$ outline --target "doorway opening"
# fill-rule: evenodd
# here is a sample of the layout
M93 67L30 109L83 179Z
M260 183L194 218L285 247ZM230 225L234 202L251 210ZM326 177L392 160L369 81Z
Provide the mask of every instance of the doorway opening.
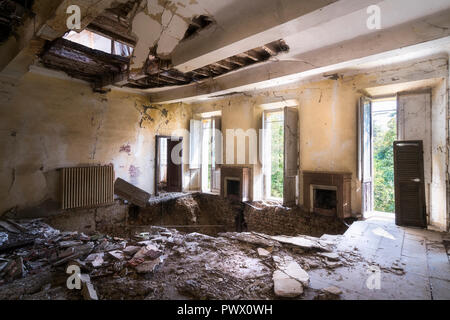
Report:
M394 173L394 159L393 144L397 139L397 101L395 97L386 99L372 100L372 126L373 130L372 134L373 158L373 175L374 179L373 196L373 210L378 213L383 213L393 215L395 211L395 196Z
M278 109L264 112L264 153L264 192L266 198L271 199L282 200L284 191L284 121L284 114L283 110Z
M155 182L155 195L158 196L162 192L182 192L182 168L183 138L179 137L161 136L156 136Z

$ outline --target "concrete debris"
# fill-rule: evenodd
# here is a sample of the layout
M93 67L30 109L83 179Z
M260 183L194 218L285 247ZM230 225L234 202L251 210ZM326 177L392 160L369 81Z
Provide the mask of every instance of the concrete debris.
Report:
M328 294L338 296L342 294L342 290L339 288L335 286L330 286L332 287L329 287L322 289L323 292Z
M319 252L318 255L327 259L331 261L337 261L341 258L340 257L337 253L331 252Z
M1 246L8 241L8 237L9 238L7 233L3 232L0 232L0 246Z
M296 261L290 256L286 256L283 258L274 255L273 259L278 269L282 272L286 274L290 277L300 282L305 287L309 285L310 278L307 272L302 269Z
M139 251L141 247L139 246L127 246L127 247L123 249L123 253L125 253L127 255L131 256L135 254Z
M295 279L292 278L288 275L280 270L276 270L273 274L274 290L275 295L279 297L293 298L299 296L303 294L303 287L301 283Z
M258 248L257 251L258 255L261 257L268 257L272 254L267 250L262 248Z
M146 246L141 248L133 257L133 259L144 259L148 258L152 260L156 259L157 258L162 255L162 252L155 246L151 244L149 244Z
M321 289L321 290L315 297L314 299L317 300L338 300L340 299L340 295L343 293L341 289L335 286L331 286Z
M104 253L95 253L88 256L85 261L89 262L95 268L101 267L102 266L104 262L103 257L104 257Z
M8 246L5 252L0 250L0 299L87 299L91 300L120 299L232 299L263 299L305 297L304 292L313 292L309 285L310 277L306 270L313 268L331 268L329 264L349 263L341 252L323 250L333 248L333 240L308 237L273 237L258 233L225 233L215 237L197 233L186 234L175 230L158 227L147 227L131 237L119 238L101 234L88 235L76 232L59 232L39 220L24 220L19 222L26 232L16 227L19 233L3 231L5 242L0 245L0 249ZM83 290L68 290L65 285L67 265L80 266Z
M6 230L7 231L14 233L20 233L20 231L11 224L6 221L0 220L0 227Z
M58 243L61 248L66 248L78 246L83 244L83 242L81 241L62 241Z
M84 274L80 274L80 278L82 285L82 294L85 300L98 300L97 292L96 291L93 285L89 276L90 275Z
M306 236L298 236L294 237L284 236L272 236L271 239L279 242L285 244L297 246L303 249L309 250L314 249L321 251L331 252L332 250L331 243L326 241L321 240L317 238Z
M219 236L234 240L237 240L243 242L249 243L255 245L268 247L272 247L279 246L279 243L261 235L254 233L245 232L241 233L219 233Z
M147 261L145 261L135 267L135 270L139 273L150 273L154 271L157 266L161 263L161 260L158 258L153 260Z
M107 253L109 254L116 259L120 261L124 260L125 258L125 256L123 252L119 250L113 250L115 251L111 251Z

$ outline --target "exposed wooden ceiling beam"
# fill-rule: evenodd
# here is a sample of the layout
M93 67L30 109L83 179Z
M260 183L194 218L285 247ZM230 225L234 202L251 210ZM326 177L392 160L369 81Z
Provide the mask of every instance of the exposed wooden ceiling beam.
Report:
M269 55L273 56L277 55L277 52L271 48L267 45L263 46L262 45L262 49L268 53Z
M253 53L252 53L249 51L239 54L242 55L256 62L260 61L260 58Z

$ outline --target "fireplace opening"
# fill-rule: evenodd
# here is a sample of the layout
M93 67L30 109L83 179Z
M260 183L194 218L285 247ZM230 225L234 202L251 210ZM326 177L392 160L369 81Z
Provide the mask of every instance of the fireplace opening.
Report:
M336 190L333 190L316 188L314 190L314 212L320 214L330 216L335 216L337 212L337 194Z
M238 180L227 179L227 195L230 196L234 196L239 197L240 195L240 181Z

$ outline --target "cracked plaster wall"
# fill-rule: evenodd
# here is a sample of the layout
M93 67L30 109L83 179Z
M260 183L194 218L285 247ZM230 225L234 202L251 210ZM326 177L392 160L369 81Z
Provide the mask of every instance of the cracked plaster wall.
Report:
M231 97L201 102L192 105L194 114L218 110L222 110L223 120L222 129L241 127L245 129L261 127L261 104L274 99L298 99L300 137L299 141L300 155L300 170L327 171L343 171L352 173L352 212L361 213L361 185L357 177L357 107L360 96L365 88L409 81L414 81L424 77L429 67L437 77L445 74L442 84L433 88L433 102L436 107L433 110L433 167L438 169L433 170L433 184L434 190L432 202L437 201L444 205L445 193L445 176L447 151L442 146L447 138L445 129L445 107L449 105L444 93L448 85L447 76L448 72L446 59L437 59L423 63L404 66L396 66L386 69L377 69L371 72L340 77L336 80L326 80L294 85L284 90L259 92L252 95L238 95ZM445 229L445 210L435 203L430 222L439 227ZM262 185L260 164L254 167L254 175L253 179L255 200L260 199ZM303 204L302 191L303 182L300 175L299 183L300 197L300 204Z
M0 143L3 147L0 157L0 214L16 205L20 209L41 204L45 200L58 200L59 180L58 168L84 165L113 164L116 177L120 177L151 193L154 193L154 166L155 134L166 135L179 128L187 129L191 116L189 107L176 105L152 106L144 96L115 91L105 94L95 94L86 83L62 80L29 73L19 82L0 77Z

